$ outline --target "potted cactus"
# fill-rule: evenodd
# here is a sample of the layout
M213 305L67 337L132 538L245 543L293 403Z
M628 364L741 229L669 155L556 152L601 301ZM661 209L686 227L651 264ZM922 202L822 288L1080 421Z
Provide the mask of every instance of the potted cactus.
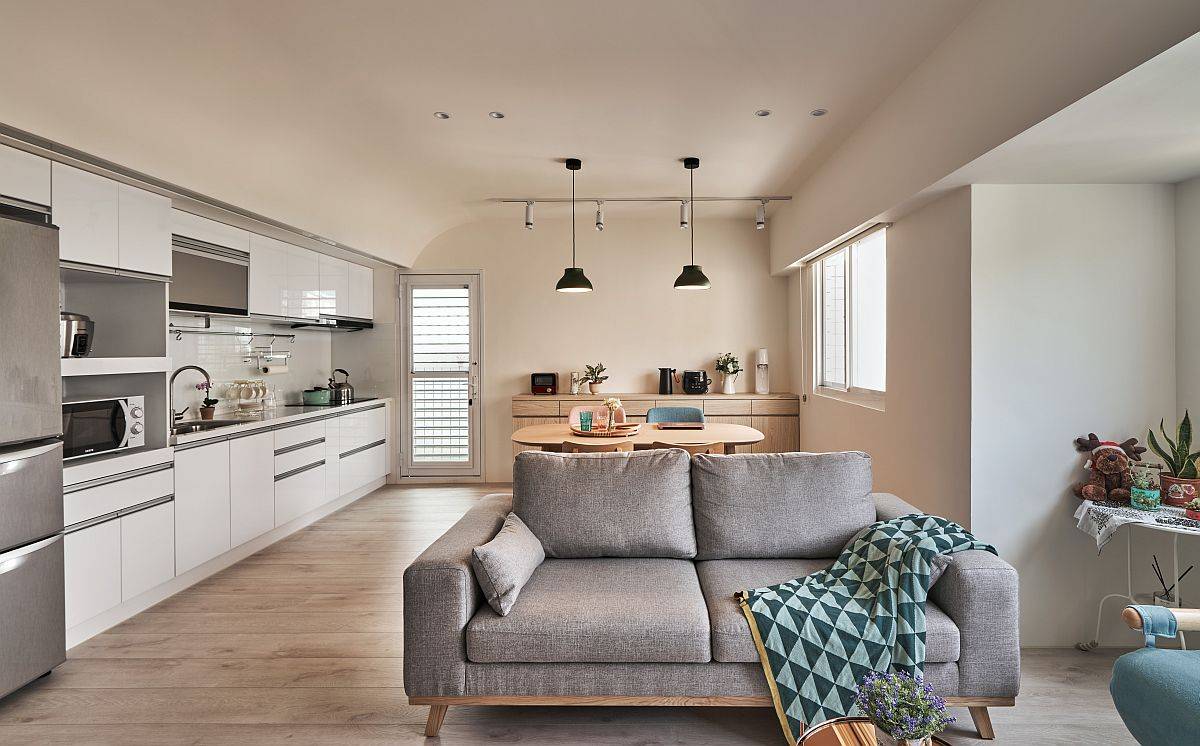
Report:
M1197 470L1196 460L1200 455L1200 451L1191 453L1192 431L1189 414L1185 409L1185 414L1178 426L1175 440L1166 434L1164 422L1160 420L1161 443L1151 428L1149 432L1148 442L1152 450L1163 459L1167 470L1160 474L1160 487L1163 503L1180 508L1197 496L1197 491L1200 484L1200 475Z

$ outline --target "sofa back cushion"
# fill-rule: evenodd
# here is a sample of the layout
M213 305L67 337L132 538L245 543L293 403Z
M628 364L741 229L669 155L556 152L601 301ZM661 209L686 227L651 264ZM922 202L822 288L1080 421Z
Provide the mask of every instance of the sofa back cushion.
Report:
M837 556L855 534L875 520L870 456L860 452L698 455L692 461L693 500L699 560L738 558L820 558Z
M651 450L622 453L564 454L532 451L519 454L514 464L513 510L542 543L547 558L633 557L690 559L695 556L697 548L692 515L689 454L681 450Z

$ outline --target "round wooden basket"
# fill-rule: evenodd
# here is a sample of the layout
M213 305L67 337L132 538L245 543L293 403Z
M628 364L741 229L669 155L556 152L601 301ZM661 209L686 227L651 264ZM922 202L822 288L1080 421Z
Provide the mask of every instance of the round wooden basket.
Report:
M628 437L637 433L640 429L642 423L629 423L611 429L583 431L571 426L572 434L581 437L612 438Z

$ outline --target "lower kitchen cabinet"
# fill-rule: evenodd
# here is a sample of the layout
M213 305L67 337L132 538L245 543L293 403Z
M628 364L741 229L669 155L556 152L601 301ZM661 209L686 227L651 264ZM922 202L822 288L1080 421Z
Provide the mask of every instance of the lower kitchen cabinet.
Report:
M230 522L230 546L236 547L272 529L275 525L274 445L275 441L274 432L267 432L229 440Z
M326 485L325 496L326 501L331 501L341 496L340 483L340 464L339 460L340 444L340 417L335 417L325 420L325 481Z
M173 502L167 502L123 516L116 523L120 523L121 553L121 601L127 601L175 577L174 506Z
M325 503L325 478L324 463L318 463L302 467L275 481L275 525L279 526L321 506Z
M181 575L230 549L230 441L223 442L177 451L175 455L175 528L176 572Z
M345 455L339 460L340 478L340 492L345 494L361 488L371 482L384 476L387 471L387 453L386 442Z
M121 526L118 518L65 535L64 540L65 614L67 628L73 627L122 602L121 582L122 578Z

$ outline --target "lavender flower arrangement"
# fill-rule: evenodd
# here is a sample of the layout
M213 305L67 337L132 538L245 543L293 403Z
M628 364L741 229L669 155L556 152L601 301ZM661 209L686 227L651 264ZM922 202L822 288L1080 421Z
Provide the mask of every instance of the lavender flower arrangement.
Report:
M918 676L914 678L902 672L881 674L872 672L863 677L858 686L857 704L862 713L871 719L878 728L896 740L921 741L939 732L956 719L946 713L945 701L934 693L933 689Z

